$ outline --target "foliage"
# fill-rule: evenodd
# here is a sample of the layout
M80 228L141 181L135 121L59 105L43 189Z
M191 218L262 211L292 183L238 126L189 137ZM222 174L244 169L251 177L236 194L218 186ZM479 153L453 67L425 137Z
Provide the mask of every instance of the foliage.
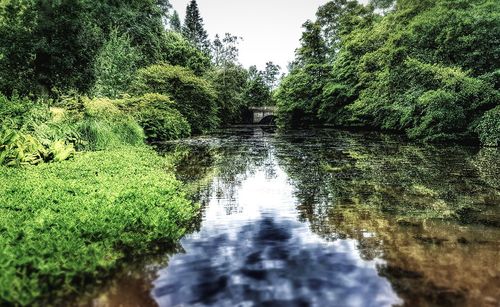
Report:
M377 6L383 9L392 8L384 17L374 13L372 6L364 6L354 1L334 0L318 9L318 21L307 23L295 63L289 77L285 78L275 96L278 101L281 126L289 126L314 122L345 126L354 126L404 132L409 138L426 141L445 141L477 138L476 125L485 112L498 106L499 101L498 82L499 34L500 15L494 13L500 8L498 1L485 0L463 1L438 0L432 1L398 0L393 6L391 1L377 1ZM323 72L307 69L307 62L326 68ZM326 42L327 56L322 56L322 40Z
M74 293L88 283L105 277L111 270L115 269L127 255L149 251L153 244L172 244L182 236L195 212L195 207L187 201L181 187L171 170L172 166L168 159L157 156L153 151L142 147L126 148L118 150L79 154L74 160L53 164L44 164L34 167L16 169L0 167L0 270L0 305L30 305L65 294Z
M173 140L189 136L191 132L190 124L179 111L175 107L175 103L167 96L159 94L147 94L143 96L126 99L117 102L122 109L133 116L143 128L148 141L153 142Z
M96 80L93 91L93 94L97 96L115 98L124 93L129 87L136 69L137 69L137 64L140 58L140 54L136 49L132 47L130 38L126 35L121 34L115 29L112 31L108 40L100 50L95 61L95 74Z
M164 64L160 64L138 70L137 76L133 84L132 91L139 95L150 93L164 94L172 98L175 102L175 106L190 123L193 133L199 133L216 128L218 124L216 98L216 93L209 82L195 75L189 70L183 67Z
M182 29L180 18L177 11L175 9L170 19L170 29L175 32L180 33L181 33Z
M89 100L89 99L84 100L85 111L82 119L75 123L83 145L80 149L91 150L102 150L119 147L126 145L141 145L144 141L144 132L137 122L130 116L119 110L112 100L105 98Z
M293 127L303 125L307 125L319 122L317 114L320 103L320 99L324 84L324 76L330 66L318 65L308 65L303 68L293 70L289 75L285 77L275 94L278 108L278 124L283 127L286 126Z
M239 55L239 51L238 46L240 38L236 36L231 35L230 33L226 33L222 39L222 41L217 33L216 37L211 45L212 57L213 61L216 67L225 67L229 65L234 64L237 60Z
M272 90L276 88L281 69L280 65L275 64L271 61L266 63L266 66L264 71L263 72L263 79L264 79L267 86Z
M308 20L307 22L303 24L304 31L301 38L301 47L296 51L297 55L297 59L298 65L302 66L312 64L320 64L325 62L327 50L325 42L321 34L321 28L318 22L315 23Z
M210 50L210 42L208 39L208 34L204 28L203 19L200 14L198 6L196 0L191 0L186 9L186 14L185 19L182 30L183 35L200 50L201 50L207 54L209 54Z
M55 1L37 0L29 1L13 0L0 9L0 83L0 92L10 96L15 90L22 95L32 94L40 95L75 89L81 93L87 93L93 88L95 80L95 63L100 51L114 30L127 34L131 41L131 46L136 47L140 55L140 65L147 65L163 60L163 53L166 49L162 19L165 15L166 3L161 3L156 0L134 1L122 1L106 0L102 1L82 0Z
M64 140L60 140L49 144L48 146L44 146L40 141L31 135L18 132L4 127L5 128L0 129L0 165L10 166L33 165L45 162L58 162L66 160L74 156L75 150L72 144L66 144Z
M259 71L256 66L251 66L248 71L248 75L247 84L245 89L243 93L243 98L246 102L248 106L257 106L274 105L275 103L272 96L272 88L268 82L271 76L268 76L266 71Z
M0 91L10 96L14 90L21 94L38 93L46 93L56 88L73 88L83 91L89 89L93 81L92 65L99 43L98 34L86 18L86 9L83 1L75 0L53 2L40 0L32 1L13 1L8 2L0 12L2 16L0 26L0 54L4 54L0 60Z
M479 138L482 144L489 146L500 146L500 106L499 106L485 113L479 122L476 128L476 132L479 134Z
M252 100L245 96L245 92L248 88L248 74L245 69L238 65L230 64L226 64L225 66L211 72L208 77L217 93L218 117L223 125L242 122L242 112L252 105Z
M163 55L164 61L165 61L172 65L181 66L191 69L196 75L200 76L202 75L211 68L210 58L204 53L199 50L192 44L184 38L181 34L171 31L170 31L165 34L165 45L166 49Z

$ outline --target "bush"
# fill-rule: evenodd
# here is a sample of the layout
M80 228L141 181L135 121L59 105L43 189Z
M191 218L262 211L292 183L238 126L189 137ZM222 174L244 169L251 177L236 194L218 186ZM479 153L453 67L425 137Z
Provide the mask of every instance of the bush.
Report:
M139 70L136 78L131 89L135 94L142 95L149 93L157 93L166 95L172 98L175 102L175 106L189 122L194 133L200 133L214 129L218 126L216 99L216 93L207 81L195 75L189 70L182 67L163 64L159 65L155 65Z
M184 38L181 34L169 30L165 35L165 49L163 53L165 59L169 64L186 67L192 70L196 75L200 76L210 69L211 65L210 58Z
M92 150L101 150L119 147L125 145L141 145L144 141L144 132L137 122L130 116L121 111L110 99L103 98L101 99L88 99L84 102L85 110L83 119L76 123L77 129L82 140L83 146L79 149Z
M180 183L171 171L172 166L168 159L157 156L154 151L141 147L126 147L118 150L82 153L73 160L55 164L44 164L34 167L16 169L0 167L0 272L0 305L34 305L58 296L74 293L86 284L105 277L111 270L116 269L123 259L131 253L142 253L150 251L153 244L172 244L183 235L196 209L186 198Z
M47 119L49 111L48 106L44 105L40 102L35 102L29 99L15 96L9 99L5 96L0 94L0 125L8 127L12 129L19 130L26 128L27 123L34 120L34 115L40 117L41 114L44 119L43 120Z
M22 133L6 128L0 128L0 165L13 166L30 165L34 165L45 162L59 162L68 159L74 155L75 150L72 144L68 144L63 140L52 142L45 145L31 135Z
M121 100L118 104L126 112L133 115L136 120L137 120L144 130L146 137L149 142L154 142L172 140L190 136L191 130L189 123L178 110L174 108L175 103L167 96L159 94L147 94L143 96Z
M476 131L482 144L486 146L500 146L500 106L497 107L485 113L479 122L476 128Z
M422 115L414 117L414 127L407 131L408 136L413 139L422 139L426 141L445 141L454 139L457 133L465 131L466 125L466 120L464 110L460 105L455 93L451 93L443 90L437 90L435 91L429 91L420 96L417 103L418 107L422 109Z

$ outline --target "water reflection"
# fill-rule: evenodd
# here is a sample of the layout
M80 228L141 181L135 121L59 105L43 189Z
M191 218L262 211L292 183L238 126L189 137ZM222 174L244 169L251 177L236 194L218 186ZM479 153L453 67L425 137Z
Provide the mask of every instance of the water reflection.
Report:
M278 164L271 140L262 134L247 140L245 145L229 155L223 154L224 159L217 166L218 174L209 188L209 199L204 211L204 216L200 231L185 238L181 243L186 252L171 258L169 266L162 270L154 284L152 295L160 306L254 306L258 305L281 306L331 306L340 304L344 306L385 306L402 302L396 295L387 279L378 275L378 268L385 265L381 259L364 260L360 256L356 240L350 239L328 242L312 232L307 224L298 221L296 198L288 177ZM234 172L234 162L243 167L240 172ZM223 145L233 149L234 144L230 141Z
M395 305L418 306L500 306L500 151L496 149L480 149L458 146L427 146L408 143L396 137L371 133L353 133L322 129L314 131L272 134L253 128L223 130L214 136L195 138L167 145L166 150L177 153L179 178L187 183L194 199L202 204L202 211L193 233L182 240L182 251L169 257L169 263L144 280L147 296L161 306L296 306L380 306ZM131 305L128 300L117 300L107 306Z

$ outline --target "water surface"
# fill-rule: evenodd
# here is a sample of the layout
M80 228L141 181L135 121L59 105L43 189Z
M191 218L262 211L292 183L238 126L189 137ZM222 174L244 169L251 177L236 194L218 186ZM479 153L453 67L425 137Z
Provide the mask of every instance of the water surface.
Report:
M187 183L195 201L201 203L202 209L194 230L183 239L175 252L129 266L97 294L83 300L81 305L104 306L359 306L500 306L500 152L496 149L480 149L455 145L427 146L408 143L397 137L371 133L355 133L323 129L314 131L277 134L249 127L225 130L210 136L199 137L165 145L164 151L175 152L180 159L177 168L179 178Z

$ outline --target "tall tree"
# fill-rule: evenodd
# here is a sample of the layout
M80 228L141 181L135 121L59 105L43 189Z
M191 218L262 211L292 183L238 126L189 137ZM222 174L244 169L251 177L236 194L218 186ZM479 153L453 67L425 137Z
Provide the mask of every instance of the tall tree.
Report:
M373 14L373 10L372 6L364 6L356 1L354 0L333 0L320 7L316 13L317 21L321 27L326 44L329 50L328 55L333 58L339 49L341 42L341 37L346 35L355 29L370 23L372 20ZM371 0L384 7L391 1L389 0Z
M222 40L217 33L214 41L211 46L212 52L212 58L216 66L221 67L225 67L238 61L239 52L238 48L240 37L234 36L227 32Z
M297 60L301 65L316 64L321 64L325 62L326 58L327 50L326 45L321 32L321 27L319 23L308 20L303 25L304 31L301 38L301 47L296 51L297 55Z
M170 0L157 0L157 4L160 10L162 16L162 20L163 20L165 26L168 25L168 21L169 11L172 7L169 1Z
M275 64L271 61L266 63L266 67L263 73L263 77L267 85L271 90L274 89L277 85L278 80L281 69L281 67L280 66Z
M196 46L201 50L208 54L210 51L210 43L208 39L208 35L204 27L203 20L200 14L198 6L196 0L191 0L186 9L186 15L183 27L183 35Z
M182 27L181 23L180 18L177 11L175 9L171 17L170 18L170 29L174 31L179 33L182 32Z

